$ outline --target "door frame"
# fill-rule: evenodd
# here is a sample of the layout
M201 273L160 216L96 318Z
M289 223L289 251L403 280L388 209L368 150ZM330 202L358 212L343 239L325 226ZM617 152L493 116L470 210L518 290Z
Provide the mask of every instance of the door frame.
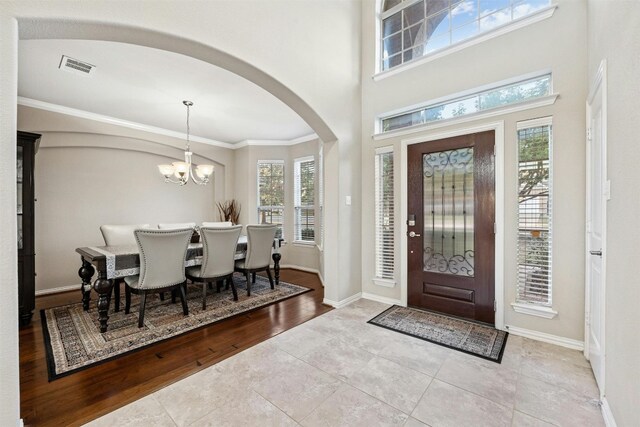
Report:
M601 198L602 206L602 251L601 266L602 274L601 309L600 318L602 335L601 342L603 365L606 360L606 325L605 320L606 304L607 226L607 205L606 201L610 197L610 193L607 169L607 62L604 58L600 63L595 76L591 84L589 93L586 102L586 130L585 134L586 154L585 217L586 221L585 234L585 291L584 354L587 359L589 358L590 328L590 320L591 316L590 305L591 296L590 291L590 256L588 247L590 230L590 208L593 196L590 191L591 167L591 161L592 157L591 146L588 136L591 116L591 105L600 88L601 93L602 125L602 168L601 173L603 194ZM604 389L606 374L604 368L601 373L602 377L602 389L600 389L600 398L604 397L605 393Z
M439 132L428 132L419 137L404 139L400 141L400 219L400 289L401 293L400 300L402 305L406 307L408 300L408 243L406 218L408 214L408 200L407 196L408 186L408 149L409 145L492 130L495 132L495 158L494 162L495 198L495 219L496 223L495 244L495 261L494 265L495 279L495 298L496 302L495 321L495 329L505 330L504 315L504 271L502 266L504 257L504 127L504 120Z

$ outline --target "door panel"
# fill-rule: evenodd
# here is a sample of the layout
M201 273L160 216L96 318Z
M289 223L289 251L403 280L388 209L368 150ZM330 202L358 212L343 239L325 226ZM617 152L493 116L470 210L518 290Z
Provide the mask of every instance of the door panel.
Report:
M408 227L409 279L408 301L409 305L494 324L494 174L493 159L494 131L411 145L408 150L408 211L416 224Z

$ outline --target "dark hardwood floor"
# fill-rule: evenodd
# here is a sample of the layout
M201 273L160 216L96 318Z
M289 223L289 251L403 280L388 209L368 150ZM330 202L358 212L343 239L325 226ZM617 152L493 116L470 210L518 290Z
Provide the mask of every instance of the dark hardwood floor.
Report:
M133 353L50 382L47 376L46 360L39 309L81 301L79 291L38 297L36 303L36 311L31 325L20 329L20 358L21 416L27 426L57 426L80 425L116 409L203 369L284 331L331 310L328 306L322 305L323 289L317 275L296 270L282 269L281 280L313 288L314 292L309 292L165 341Z

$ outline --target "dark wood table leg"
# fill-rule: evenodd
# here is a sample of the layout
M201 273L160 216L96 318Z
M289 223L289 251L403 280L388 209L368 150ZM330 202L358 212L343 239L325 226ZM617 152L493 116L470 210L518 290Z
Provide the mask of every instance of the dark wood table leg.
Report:
M279 283L280 271L280 265L281 255L279 252L275 252L272 254L272 258L274 262L274 269L275 283L276 287Z
M82 280L81 290L83 307L84 311L88 311L91 297L91 280L95 272L93 265L87 261L81 256L82 265L78 272L78 274Z
M100 326L100 332L103 333L107 331L109 318L108 313L112 289L114 285L114 281L106 278L106 272L100 271L99 270L98 277L94 283L93 288L99 295L99 298L97 303Z

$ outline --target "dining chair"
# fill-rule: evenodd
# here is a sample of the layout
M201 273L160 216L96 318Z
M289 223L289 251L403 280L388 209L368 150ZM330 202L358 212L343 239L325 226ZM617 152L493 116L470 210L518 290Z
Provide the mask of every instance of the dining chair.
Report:
M186 298L186 281L184 265L188 247L193 231L191 228L165 230L138 229L134 232L140 255L140 275L125 277L125 314L129 314L131 302L131 293L141 294L139 311L138 328L143 327L147 293L153 292L162 292L171 290L173 294L179 291L184 315L188 315L188 308Z
M237 291L233 281L233 277L235 262L234 258L238 239L242 230L242 225L229 227L200 227L200 233L203 244L203 253L202 264L199 266L190 267L186 269L186 277L194 282L203 282L203 288L202 309L206 310L207 284L211 285L212 282L226 281L231 285L234 301L238 301Z
M106 246L136 245L134 230L139 229L145 229L150 228L150 224L139 224L135 225L103 225L99 227ZM115 312L119 312L120 308L120 288L125 279L119 277L118 279L114 279L113 294Z
M202 227L232 227L233 225L234 224L230 221L224 221L222 222L202 222Z
M195 222L192 222L188 223L166 223L158 224L158 229L165 230L183 229L187 228L191 228L192 230L196 227L196 223Z
M251 274L253 274L253 283L255 283L255 273L261 271L266 271L271 285L271 289L274 289L274 284L270 269L271 255L274 240L277 229L277 225L266 224L268 225L247 225L247 250L245 259L236 261L235 266L235 270L244 274L247 281L247 295L251 296L251 287L252 281Z

